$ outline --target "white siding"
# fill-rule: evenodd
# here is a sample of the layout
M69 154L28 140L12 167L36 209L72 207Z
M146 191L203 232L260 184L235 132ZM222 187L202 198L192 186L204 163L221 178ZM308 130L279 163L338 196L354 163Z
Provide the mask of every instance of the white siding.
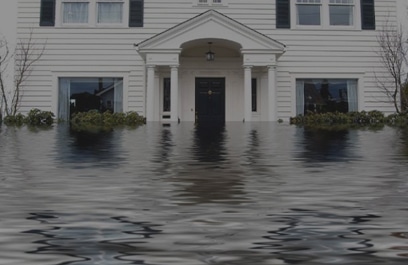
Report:
M136 51L133 45L187 20L203 12L209 8L194 6L194 0L169 1L165 0L145 0L144 28L89 28L39 27L40 0L18 0L18 37L25 37L33 28L36 44L46 43L46 52L35 68L26 84L21 111L25 112L34 107L38 107L48 110L56 111L55 99L57 84L55 79L59 74L75 76L77 74L85 75L99 73L109 76L126 77L128 81L126 104L129 110L135 110L144 115L145 81L145 70L143 61ZM359 88L364 96L360 106L367 110L377 109L390 113L394 110L376 84L374 74L384 74L376 54L377 46L376 39L377 31L347 30L335 30L275 29L275 0L229 0L227 6L216 8L216 10L286 45L288 51L278 60L277 87L277 96L278 118L286 119L294 115L295 100L294 95L294 78L310 75L335 78L350 76L360 78ZM388 17L394 23L397 16L396 0L377 0L376 5L376 21L378 30Z

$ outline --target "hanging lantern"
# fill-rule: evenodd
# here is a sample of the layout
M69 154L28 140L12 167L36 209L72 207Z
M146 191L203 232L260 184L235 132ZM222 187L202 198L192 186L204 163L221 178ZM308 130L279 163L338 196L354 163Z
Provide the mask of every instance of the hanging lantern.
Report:
M212 42L208 42L209 47L209 51L206 54L206 60L209 61L214 61L215 57L215 53L211 51L211 46Z

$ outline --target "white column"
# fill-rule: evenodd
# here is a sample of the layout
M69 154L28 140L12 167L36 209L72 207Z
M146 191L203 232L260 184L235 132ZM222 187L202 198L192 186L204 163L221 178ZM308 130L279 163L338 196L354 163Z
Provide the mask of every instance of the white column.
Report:
M171 93L171 104L170 108L171 112L171 121L178 121L179 115L178 109L179 109L178 99L179 99L178 75L178 65L172 65L171 68L171 90L170 95Z
M276 121L277 119L276 98L276 66L268 66L268 120L271 121Z
M146 121L153 121L154 119L154 114L155 106L154 102L155 74L155 67L154 65L150 65L148 66L147 67L147 78L146 99Z
M252 75L251 70L252 66L244 66L244 121L248 122L251 121L252 113L252 98L251 100L252 94Z

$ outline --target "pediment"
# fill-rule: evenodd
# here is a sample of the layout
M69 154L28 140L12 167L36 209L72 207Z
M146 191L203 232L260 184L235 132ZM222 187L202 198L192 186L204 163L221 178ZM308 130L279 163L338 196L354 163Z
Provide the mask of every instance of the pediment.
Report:
M229 17L214 10L209 10L156 35L138 44L135 44L139 53L143 54L154 53L173 53L180 53L183 44L199 40L217 39L221 40L225 40L240 48L241 52L253 53L274 54L281 55L285 49L285 45Z

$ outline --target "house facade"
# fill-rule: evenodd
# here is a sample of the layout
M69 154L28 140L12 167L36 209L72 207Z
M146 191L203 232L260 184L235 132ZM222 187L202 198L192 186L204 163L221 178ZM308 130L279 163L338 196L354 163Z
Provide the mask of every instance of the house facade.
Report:
M44 53L33 69L25 83L20 110L26 112L33 108L53 111L60 119L68 119L73 112L95 109L119 112L136 111L150 121L174 122L277 121L308 112L380 110L386 113L394 112L393 105L378 85L377 78L387 74L379 59L377 36L385 22L395 25L405 25L407 21L407 0L177 0L18 0L18 39L27 38L31 31L35 45L45 45Z

